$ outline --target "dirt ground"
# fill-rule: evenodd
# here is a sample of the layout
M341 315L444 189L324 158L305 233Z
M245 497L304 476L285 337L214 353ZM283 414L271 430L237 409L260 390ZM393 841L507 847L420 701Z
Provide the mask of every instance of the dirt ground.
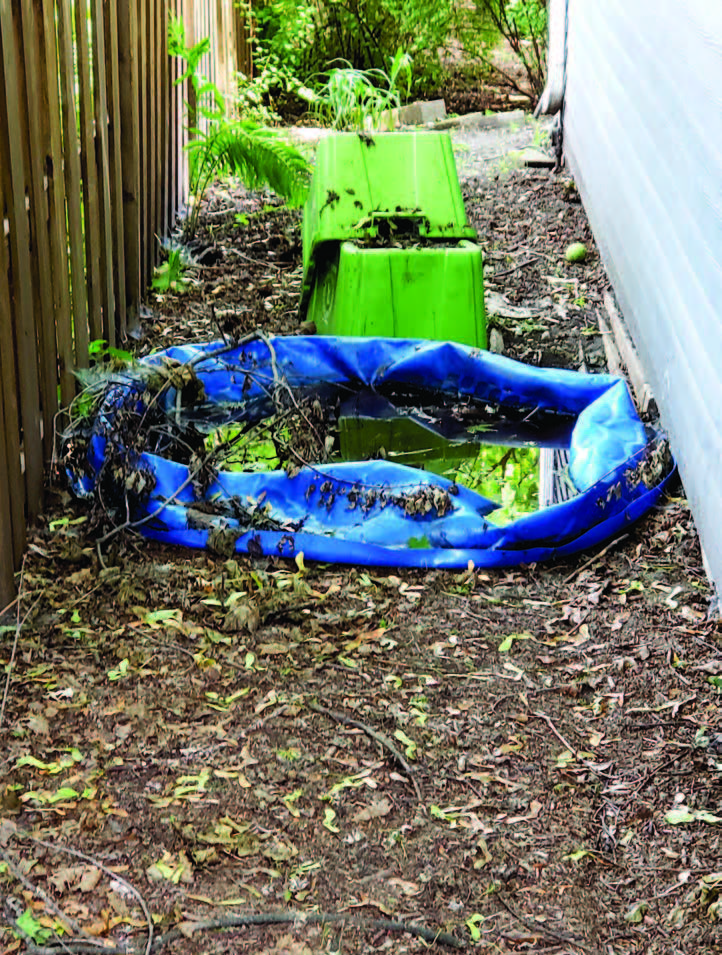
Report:
M30 544L22 575L20 607L8 608L0 636L2 672L12 669L0 721L2 952L158 951L305 955L460 948L492 953L592 953L602 955L719 952L722 909L722 751L720 626L707 616L711 597L690 512L680 486L653 513L607 546L566 561L502 571L422 572L232 559L154 545L128 533L113 539L98 555L87 509L58 485ZM595 315L607 284L576 190L566 175L525 170L503 161L490 176L465 182L467 210L485 248L490 320L508 355L534 364L605 369ZM229 187L216 189L203 213L189 290L150 298L141 351L248 331L295 334L301 275L300 214L267 207L264 199ZM570 241L586 241L590 252L585 264L567 264L563 252ZM65 925L64 944L46 934Z

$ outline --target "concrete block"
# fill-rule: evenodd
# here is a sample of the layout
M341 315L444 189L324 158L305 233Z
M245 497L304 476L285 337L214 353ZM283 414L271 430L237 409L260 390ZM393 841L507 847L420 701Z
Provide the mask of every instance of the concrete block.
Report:
M514 110L514 111L503 113L496 113L488 115L481 113L470 113L459 117L461 128L486 128L505 127L513 125L521 125L525 123L526 113L522 110Z
M418 101L400 108L399 113L399 120L402 125L411 126L426 125L442 120L446 117L446 112L445 101L442 99L430 101Z

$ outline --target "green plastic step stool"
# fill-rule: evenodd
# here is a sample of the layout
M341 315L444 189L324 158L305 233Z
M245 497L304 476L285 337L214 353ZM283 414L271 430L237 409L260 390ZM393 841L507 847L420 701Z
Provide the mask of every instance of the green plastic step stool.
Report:
M321 334L405 337L450 340L486 348L486 328L483 295L483 259L472 227L468 224L449 136L442 132L413 132L409 133L338 134L321 141L303 223L304 278L301 305L301 317L314 321Z
M451 245L409 248L362 248L351 242L342 242L336 256L327 258L317 272L316 281L306 312L306 319L315 322L319 334L418 338L453 341L479 347L486 347L486 330L483 295L482 258L480 247L468 239Z

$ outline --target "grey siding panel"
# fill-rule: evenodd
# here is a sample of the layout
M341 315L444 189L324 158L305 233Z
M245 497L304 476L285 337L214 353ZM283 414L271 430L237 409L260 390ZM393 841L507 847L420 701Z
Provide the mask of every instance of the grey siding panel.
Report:
M658 401L716 583L722 591L722 4L714 0L569 0L567 71L564 122L566 154L581 191L589 219L618 298Z

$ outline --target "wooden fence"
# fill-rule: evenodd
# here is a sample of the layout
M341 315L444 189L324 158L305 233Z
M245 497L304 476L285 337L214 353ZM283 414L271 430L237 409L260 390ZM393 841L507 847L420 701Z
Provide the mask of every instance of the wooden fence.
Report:
M167 53L167 26L170 14L182 15L190 42L209 35L212 49L201 68L222 90L231 88L236 70L250 74L250 49L241 17L233 0L0 0L0 611L11 599L25 544L26 526L42 509L45 469L52 456L56 415L74 397L74 368L88 365L88 344L100 338L116 344L138 327L141 297L150 280L158 252L158 237L167 234L185 198L187 178L184 119L186 91L174 85L180 66Z

